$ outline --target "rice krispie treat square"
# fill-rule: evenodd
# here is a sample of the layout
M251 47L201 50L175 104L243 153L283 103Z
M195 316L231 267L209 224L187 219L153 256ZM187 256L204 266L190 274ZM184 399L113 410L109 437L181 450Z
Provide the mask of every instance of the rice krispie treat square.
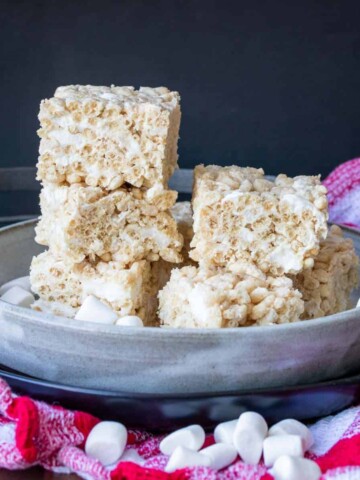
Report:
M277 176L274 181L267 180L262 169L236 167L200 166L196 167L193 195L194 235L190 257L202 265L226 266L239 261L251 261L264 272L274 275L281 275L285 273L298 273L305 267L313 265L313 258L318 254L320 241L327 236L327 209L326 188L320 184L320 177L302 176L290 178L282 174Z
M53 98L41 101L39 117L41 127L38 133L41 138L38 165L38 179L42 181L61 183L65 182L72 183L83 182L91 186L100 186L110 190L116 189L126 183L139 187L149 188L158 185L164 187L177 166L177 147L180 119L179 94L164 87L155 88L141 87L138 91L131 87L110 87L72 85L57 88Z
M104 262L92 263L85 261L79 264L74 264L62 258L58 258L50 251L45 251L32 260L30 275L32 291L39 296L40 300L33 305L34 309L49 311L56 314L74 317L87 295L94 295L101 301L111 307L120 317L126 315L139 315L147 326L156 324L157 296L158 291L167 279L158 277L158 270L152 268L152 263L145 261L136 262L127 268L122 268L117 262Z
M124 266L143 259L155 261L161 258L170 262L178 263L183 259L180 254L183 244L183 239L169 210L176 200L176 192L167 190L156 196L149 196L150 191L133 188L121 188L110 193L99 187L91 187L80 184L67 185L45 184L41 192L40 201L42 215L36 228L36 240L39 244L46 245L58 256L66 257L74 262L80 262L86 258L94 260L98 257L105 261L113 260Z
M352 290L358 286L358 272L359 260L356 254L352 240L344 237L340 227L333 225L330 229L328 236L320 245L320 249L319 254L315 257L313 267L306 269L293 278L295 287L302 293L305 304L305 310L302 316L305 320L333 314L343 311L351 307L350 302L350 295Z
M299 291L293 288L292 280L284 276L280 277L251 276L245 269L236 273L219 268L215 269L206 269L190 266L172 270L171 277L169 281L159 293L159 316L161 325L169 327L200 328L216 328L279 324L298 321L304 309L304 305Z

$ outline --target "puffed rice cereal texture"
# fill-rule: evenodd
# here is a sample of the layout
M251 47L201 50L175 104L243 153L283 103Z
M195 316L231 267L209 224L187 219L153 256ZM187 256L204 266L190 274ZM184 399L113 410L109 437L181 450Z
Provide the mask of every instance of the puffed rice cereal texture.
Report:
M155 262L161 258L169 262L178 263L182 260L180 252L183 246L183 239L169 210L176 200L176 192L150 189L145 191L135 188L120 188L110 193L99 187L89 187L82 184L64 185L46 184L41 192L40 201L42 215L36 228L36 241L40 244L49 246L56 256L61 256L75 262L80 262L86 259L94 260L98 257L105 261L113 260L123 267L143 259Z
M147 327L157 324L156 313L158 304L157 297L158 291L168 278L159 278L157 273L163 270L157 270L159 262L152 264L144 260L133 263L129 268L122 268L116 261L92 263L86 261L76 264L55 256L50 251L46 251L33 258L30 273L30 279L33 292L39 296L39 300L31 307L43 311L50 311L55 314L73 317L87 296L93 295L113 309L119 316L130 315L138 315Z
M283 174L277 176L274 181L267 180L262 169L234 167L201 166L196 166L192 206L194 214L194 237L191 244L193 249L190 253L191 258L203 265L227 266L238 261L252 262L264 272L273 275L281 275L285 273L297 273L307 266L312 265L313 259L319 252L320 241L326 238L328 213L327 209L326 188L320 184L320 177L302 176L290 178Z
M113 190L128 182L132 186L149 188L155 186L166 187L168 180L177 166L177 147L180 122L180 95L164 87L152 88L142 87L138 90L132 87L70 85L57 88L53 98L42 100L40 107L39 119L41 126L38 132L41 139L40 145L37 178L42 181L58 183L76 183L83 182L90 186L100 186L109 190Z
M327 238L321 242L319 253L315 259L313 267L306 269L293 278L295 287L302 293L305 304L305 310L302 316L305 319L311 319L333 314L343 311L351 307L350 300L350 295L353 289L357 287L358 283L358 272L359 260L356 254L352 240L348 238L344 238L342 230L339 226L333 225L330 229Z
M236 273L220 268L211 269L197 268L192 265L178 269L172 270L171 277L169 281L159 293L159 316L161 325L166 327L203 328L214 328L237 327L257 325L270 325L298 321L305 307L300 292L294 288L291 279L284 276L278 277L267 277L251 267L247 270L243 268ZM248 273L254 273L259 276L253 276Z

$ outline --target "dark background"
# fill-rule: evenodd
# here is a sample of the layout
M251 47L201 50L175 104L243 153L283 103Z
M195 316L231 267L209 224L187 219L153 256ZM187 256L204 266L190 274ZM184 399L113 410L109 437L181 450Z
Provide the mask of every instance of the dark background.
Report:
M264 166L267 173L311 174L320 172L325 175L338 163L360 155L360 49L359 17L360 5L358 1L274 1L204 1L158 0L34 1L0 0L1 96L0 118L1 166L36 165L38 139L36 135L38 106L41 98L50 97L58 85L78 83L157 86L164 85L181 92L183 113L180 147L180 165L187 168L199 162Z

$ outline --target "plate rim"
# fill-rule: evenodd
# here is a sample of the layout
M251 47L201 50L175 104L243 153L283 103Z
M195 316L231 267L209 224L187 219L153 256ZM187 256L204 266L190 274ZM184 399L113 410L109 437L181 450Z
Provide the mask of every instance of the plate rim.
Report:
M29 376L20 372L9 372L3 369L0 363L0 377L7 378L47 388L56 389L60 389L64 391L95 396L117 397L139 399L152 399L156 400L161 399L198 399L210 397L216 397L256 395L273 395L291 391L295 392L341 386L351 386L354 382L360 386L360 372L356 374L315 383L308 383L300 385L292 385L269 388L257 388L249 390L244 390L238 389L227 391L203 392L165 393L128 392L99 389L63 384ZM338 385L342 381L346 383Z

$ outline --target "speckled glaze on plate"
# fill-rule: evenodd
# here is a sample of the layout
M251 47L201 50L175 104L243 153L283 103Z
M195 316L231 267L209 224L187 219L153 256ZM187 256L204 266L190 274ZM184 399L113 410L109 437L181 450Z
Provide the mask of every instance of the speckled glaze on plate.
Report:
M29 375L48 380L74 386L103 389L116 392L169 394L245 390L297 385L334 379L360 370L360 310L354 309L335 315L310 321L267 327L253 327L234 329L200 329L196 330L147 328L143 329L114 327L85 322L76 322L65 318L48 315L8 304L0 300L0 363ZM42 250L34 242L34 220L0 229L0 283L27 274L32 256ZM347 229L345 234L354 240L359 255L360 249L360 235Z

